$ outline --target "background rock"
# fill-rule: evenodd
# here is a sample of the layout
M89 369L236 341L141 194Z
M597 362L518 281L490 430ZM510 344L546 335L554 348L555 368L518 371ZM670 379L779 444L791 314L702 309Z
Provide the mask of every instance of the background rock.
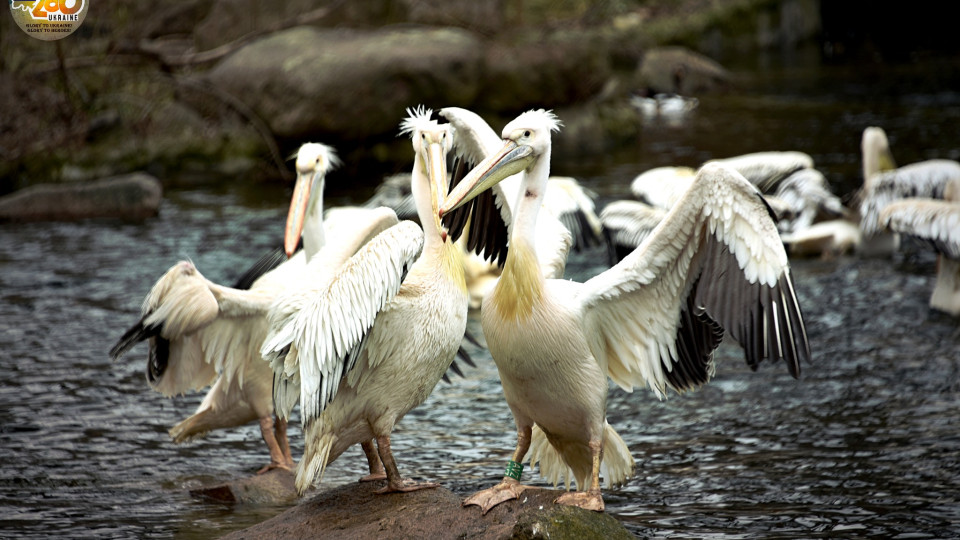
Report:
M336 133L340 138L354 141L374 133L395 132L406 108L421 103L469 104L478 92L481 45L476 36L467 31L449 28L408 27L368 32L349 30L321 30L310 27L300 27L275 34L245 47L216 66L209 74L210 83L242 100L267 122L272 132L282 138L303 138L319 132Z
M28 187L0 199L0 221L73 220L104 217L128 219L142 219L156 215L161 201L162 187L156 178L144 173L133 173L92 182L76 184L42 184Z

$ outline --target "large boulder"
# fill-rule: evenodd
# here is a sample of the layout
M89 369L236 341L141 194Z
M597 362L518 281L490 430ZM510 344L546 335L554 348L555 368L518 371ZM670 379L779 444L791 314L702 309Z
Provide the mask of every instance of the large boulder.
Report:
M613 540L634 538L613 516L579 508L553 504L559 491L543 489L532 489L525 492L520 500L507 501L493 508L484 516L476 506L464 508L458 496L443 487L406 493L379 495L374 492L386 483L378 482L348 484L325 492L255 526L222 537L233 540L262 539L335 538L346 540L376 538L407 539L550 539L557 540L595 538Z
M143 219L157 214L162 195L162 186L156 178L144 173L134 173L91 182L64 184L42 184L30 186L0 198L0 221L44 221L48 220L65 221L105 217L127 219Z
M309 27L299 27L275 34L246 46L217 65L207 76L211 83L242 100L267 122L273 133L283 138L305 138L318 133L335 133L343 140L359 140L372 134L395 131L406 107L420 103L446 105L471 103L478 91L482 51L480 40L471 32L449 28L404 27L373 31L325 30Z
M718 63L703 55L682 47L670 46L651 49L644 55L640 69L641 84L651 93L673 93L690 96L725 89L730 83L730 73Z

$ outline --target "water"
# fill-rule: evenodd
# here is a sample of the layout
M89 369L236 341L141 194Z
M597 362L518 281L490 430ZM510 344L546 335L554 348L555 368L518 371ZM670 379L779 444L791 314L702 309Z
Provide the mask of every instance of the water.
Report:
M735 345L721 346L717 378L700 391L659 401L648 391L610 391L609 420L625 438L638 464L638 475L624 489L605 491L607 508L639 536L653 538L945 538L960 535L960 381L960 323L926 307L934 275L934 256L914 245L892 260L794 261L796 287L806 316L814 359L797 382L779 364L751 373ZM145 346L139 346L124 360L112 364L106 351L135 318L148 287L176 260L190 257L211 280L229 282L252 260L278 241L288 195L283 187L235 187L168 192L159 218L140 224L103 220L72 224L33 224L0 227L0 522L0 537L67 537L208 538L251 525L284 510L280 507L226 506L192 499L188 489L250 475L266 462L266 452L255 424L184 445L171 444L165 430L194 411L202 393L171 401L148 390L144 377ZM849 194L859 183L859 136L865 125L885 126L900 163L935 157L960 158L960 95L953 91L957 67L941 63L889 68L885 75L800 63L796 65L748 66L741 74L754 90L702 99L700 109L681 127L651 121L634 147L589 158L555 155L555 172L579 176L605 200L627 195L627 183L636 173L656 165L684 164L756 150L795 149L810 152L840 194ZM482 351L473 350L478 366L450 385L441 383L425 404L408 415L395 430L394 449L402 470L411 477L438 481L462 495L496 483L515 442L512 418L502 398L494 364ZM353 481L365 471L361 453L353 449L327 469L325 487ZM567 276L582 280L602 270L598 251L572 257ZM331 205L347 202L352 193L331 177ZM296 456L302 451L300 431L293 425L290 434Z

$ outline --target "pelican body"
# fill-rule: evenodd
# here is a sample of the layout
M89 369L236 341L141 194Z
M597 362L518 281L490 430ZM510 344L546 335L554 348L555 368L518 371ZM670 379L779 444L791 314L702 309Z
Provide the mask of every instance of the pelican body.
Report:
M748 364L755 368L762 359L786 359L791 374L798 376L800 364L810 353L785 254L775 226L757 189L737 173L719 164L704 167L683 196L643 244L614 267L584 283L545 278L539 270L534 230L549 171L550 133L560 127L553 114L542 110L525 112L503 128L503 148L479 164L451 192L440 211L446 215L509 175L522 173L521 189L512 223L506 260L500 280L483 301L481 319L488 346L496 363L506 399L516 422L518 441L505 476L498 485L469 497L464 504L478 504L483 512L523 493L517 468L529 451L531 466L539 462L541 475L555 482L574 479L580 491L565 493L556 501L598 511L604 508L600 487L601 468L608 485L623 483L634 473L635 464L624 441L606 421L607 377L628 391L639 385L651 387L661 398L669 387L682 392L702 385L714 374L713 355L726 327L745 348Z
M447 189L445 157L452 144L453 131L448 124L440 125L429 119L430 111L418 110L402 124L403 132L412 135L415 159L411 182L422 231L412 222L403 222L367 244L339 271L322 282L310 295L279 299L271 315L271 332L261 351L275 371L274 396L284 418L299 397L305 440L304 455L297 470L296 487L302 495L331 462L352 445L375 438L388 483L381 492L408 491L437 485L403 481L390 448L390 435L396 423L408 412L423 402L450 366L464 336L469 302L459 250L439 223L437 208Z
M232 288L207 280L191 262L181 261L168 270L153 287L143 303L141 320L126 332L109 353L116 360L140 341L148 339L150 346L146 376L150 386L168 397L212 385L196 412L169 430L170 436L178 443L202 436L212 430L236 427L258 419L262 436L269 449L271 460L259 473L275 468L292 469L294 464L286 434L286 418L276 418L273 399L273 372L260 356L260 348L268 330L267 311L277 296L301 280L310 263L335 268L372 236L397 222L395 214L387 209L356 211L336 222L324 224L322 196L326 172L338 162L332 148L310 142L300 148L296 162L297 178L287 220L284 248L287 257L277 260L271 255L261 260ZM325 226L332 231L333 242L326 242ZM302 236L304 249L293 254Z

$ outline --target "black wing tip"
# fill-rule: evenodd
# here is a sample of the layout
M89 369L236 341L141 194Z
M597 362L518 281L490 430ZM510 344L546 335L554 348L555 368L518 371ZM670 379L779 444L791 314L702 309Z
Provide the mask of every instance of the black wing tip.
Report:
M244 290L248 290L257 279L276 268L289 259L282 248L277 247L262 256L256 261L237 279L233 286L234 289ZM303 242L302 238L298 241L297 250L302 249Z
M109 355L112 360L115 361L125 354L138 343L152 337L159 336L161 325L144 325L144 319L142 319L127 330L109 350Z

